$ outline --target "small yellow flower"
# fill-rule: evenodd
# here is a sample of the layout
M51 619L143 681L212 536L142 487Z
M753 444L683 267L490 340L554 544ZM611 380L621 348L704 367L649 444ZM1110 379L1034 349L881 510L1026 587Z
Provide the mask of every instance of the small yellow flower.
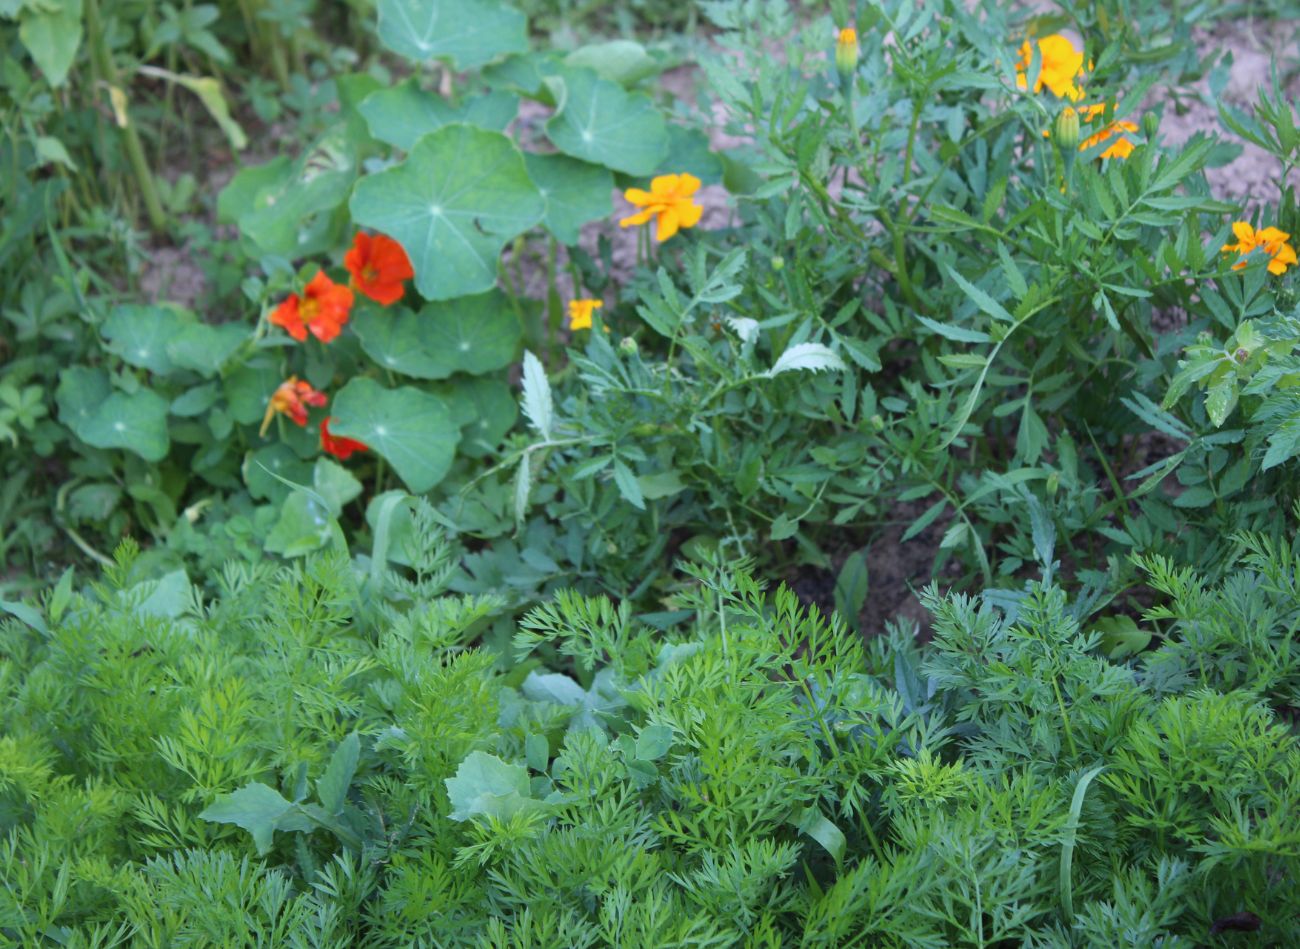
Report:
M1267 227L1257 231L1249 223L1238 221L1231 226L1238 243L1223 245L1222 252L1235 252L1241 255L1241 259L1233 265L1233 270L1243 269L1247 263L1246 256L1256 249L1262 249L1271 259L1267 268L1270 273L1276 275L1283 275L1289 267L1297 264L1297 255L1295 250L1288 242L1291 235L1274 227Z
M592 299L579 299L570 301L569 306L569 330L574 331L592 328L594 311L603 307L603 301Z
M1084 54L1076 48L1068 38L1060 34L1053 34L1037 41L1041 62L1039 74L1033 91L1037 93L1045 86L1058 97L1076 101L1083 97L1083 90L1076 82L1083 77ZM1028 82L1027 74L1033 59L1033 49L1027 39L1021 46L1016 66L1018 87L1027 90Z
M638 226L647 223L654 217L657 221L656 239L663 243L678 233L679 229L692 227L699 223L703 208L691 198L702 185L699 179L687 173L660 176L653 179L650 192L636 188L628 189L623 197L630 203L642 210L620 220L620 227Z

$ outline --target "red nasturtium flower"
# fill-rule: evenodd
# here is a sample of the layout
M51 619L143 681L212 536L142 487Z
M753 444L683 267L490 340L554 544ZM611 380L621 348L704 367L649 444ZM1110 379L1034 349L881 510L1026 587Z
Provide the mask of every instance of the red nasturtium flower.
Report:
M344 265L351 275L351 287L379 304L387 306L400 300L404 294L404 282L414 276L413 268L405 251L398 242L382 234L370 235L359 232L355 235L353 247L345 254Z
M358 441L344 437L330 435L328 425L331 417L324 417L320 424L321 448L326 452L342 460L346 460L355 452L369 450L368 446Z
M291 337L300 342L305 341L309 331L323 343L328 343L337 337L348 320L354 297L351 290L334 282L322 271L318 271L305 288L302 295L292 294L278 306L269 318L270 322L285 329Z
M324 393L314 389L309 382L300 380L295 376L291 376L275 390L270 399L260 431L264 437L276 413L287 415L296 425L305 426L308 420L307 406L324 407L328 399Z

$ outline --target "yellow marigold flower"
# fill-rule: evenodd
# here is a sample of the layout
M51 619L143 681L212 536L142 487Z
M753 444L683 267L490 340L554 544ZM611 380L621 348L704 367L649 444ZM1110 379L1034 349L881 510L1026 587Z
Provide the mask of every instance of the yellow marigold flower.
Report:
M594 311L603 307L603 301L591 299L576 299L569 302L569 329L573 331L592 328Z
M1257 231L1247 222L1237 221L1231 227L1237 239L1237 243L1224 245L1221 251L1241 254L1241 259L1233 265L1233 270L1243 269L1247 263L1246 256L1257 249L1262 249L1271 259L1267 268L1272 275L1283 275L1289 267L1297 264L1297 255L1295 250L1288 242L1291 235L1275 227L1267 227Z
M1038 93L1045 86L1058 97L1078 101L1084 94L1077 82L1083 75L1084 54L1076 48L1068 38L1060 34L1053 34L1037 41L1041 62L1040 71L1033 92ZM1016 68L1018 88L1026 89L1028 85L1027 75L1033 59L1033 48L1027 39L1020 47Z
M1100 158L1128 158L1136 147L1130 140L1124 137L1124 133L1136 133L1140 130L1135 123L1125 120L1110 122L1080 142L1078 147L1081 152L1114 138L1116 140L1099 155ZM1105 114L1108 106L1104 103L1080 105L1076 109L1067 108L1061 118L1072 112L1077 112L1077 116L1082 122L1091 124L1094 119ZM1052 137L1051 129L1043 131L1044 137ZM1058 119L1057 126L1063 123Z
M643 210L620 220L620 227L638 226L645 224L653 218L657 219L657 241L664 242L677 234L679 229L692 227L699 223L703 208L691 198L702 185L699 179L687 173L660 176L653 179L650 192L636 188L628 189L624 196L629 203Z
M1096 133L1085 139L1080 145L1080 150L1083 151L1114 138L1112 144L1100 153L1100 158L1128 158L1135 149L1135 145L1128 139L1124 137L1123 133L1134 133L1138 132L1138 126L1131 122L1122 120L1110 123Z
M856 29L849 27L839 30L835 53L835 62L837 70L841 75L850 76L856 69L859 61L860 51Z

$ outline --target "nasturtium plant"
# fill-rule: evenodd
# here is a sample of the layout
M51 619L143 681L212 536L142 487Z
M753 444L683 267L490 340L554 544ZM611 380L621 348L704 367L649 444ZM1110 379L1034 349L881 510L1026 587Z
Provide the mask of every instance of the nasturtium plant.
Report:
M359 181L349 204L356 223L385 232L403 245L415 269L417 290L429 300L447 300L492 289L497 279L497 260L507 243L542 220L546 203L528 175L521 153L507 136L457 123L421 137L404 162Z
M479 67L504 54L522 52L527 49L527 20L520 11L494 0L379 0L379 39L391 50L417 63L441 60L460 70Z
M433 488L449 471L460 435L444 402L433 394L408 386L389 389L366 377L356 377L338 393L331 408L330 432L335 435L358 440L368 446L389 462L411 491L421 493Z

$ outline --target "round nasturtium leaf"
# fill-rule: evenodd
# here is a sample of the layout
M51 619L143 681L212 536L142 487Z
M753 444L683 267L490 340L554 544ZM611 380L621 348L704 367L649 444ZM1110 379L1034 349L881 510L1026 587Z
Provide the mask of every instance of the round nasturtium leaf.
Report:
M287 497L292 489L273 475L298 484L307 484L311 478L312 464L300 458L291 448L277 440L246 454L242 467L242 475L250 494L255 498L279 503Z
M546 203L527 173L522 155L506 135L455 123L420 138L403 163L363 179L356 187L350 205L354 221L395 238L404 247L414 267L417 290L428 300L443 300L484 292L495 286L499 255L510 240L542 221Z
M560 110L547 122L546 133L555 146L570 156L632 175L644 176L653 172L667 155L669 147L668 124L647 96L627 93L619 84L599 77L591 69L566 69L545 81L553 88L562 87L562 93L555 96L562 104Z
M106 372L86 367L73 367L60 373L60 382L56 395L61 419L83 442L96 448L128 450L151 462L162 461L170 446L167 424L168 402L151 390L143 388L131 393L112 390Z
M456 69L469 69L481 66L502 55L527 51L527 18L519 11L492 0L380 0L378 34L382 43L394 52L421 64L434 58L449 61Z
M457 122L502 132L518 113L518 97L508 92L496 91L469 99L458 107L453 107L438 95L421 89L415 77L390 88L383 88L367 96L358 107L374 138L408 152L423 135Z
M518 417L518 405L516 397L508 385L500 379L479 377L470 379L459 379L445 384L437 390L447 404L454 422L462 429L460 452L468 457L483 457L499 446L502 440L515 424Z
M515 359L522 337L522 329L518 318L506 297L499 291L494 290L489 293L428 305L421 311L422 335L429 352L437 357L445 371L433 378L444 378L454 372L478 375L503 368Z
M352 319L352 326L367 354L378 364L394 372L415 378L435 380L447 378L456 372L477 375L503 368L515 359L522 335L519 320L504 295L495 290L486 294L426 305L418 314L404 308L391 308L381 311L374 308L361 308Z
M168 345L192 318L174 309L160 306L119 305L111 311L101 328L102 335L109 341L109 349L131 365L146 369L155 374L166 374L177 368L168 354Z
M447 407L438 397L411 387L388 389L364 376L350 381L335 397L331 410L330 431L332 435L359 440L385 459L413 493L424 493L440 482L451 466L460 436Z
M614 185L613 176L608 169L563 155L530 154L525 155L528 172L547 201L544 225L562 244L571 245L578 243L581 225L608 217L613 213L612 193Z

